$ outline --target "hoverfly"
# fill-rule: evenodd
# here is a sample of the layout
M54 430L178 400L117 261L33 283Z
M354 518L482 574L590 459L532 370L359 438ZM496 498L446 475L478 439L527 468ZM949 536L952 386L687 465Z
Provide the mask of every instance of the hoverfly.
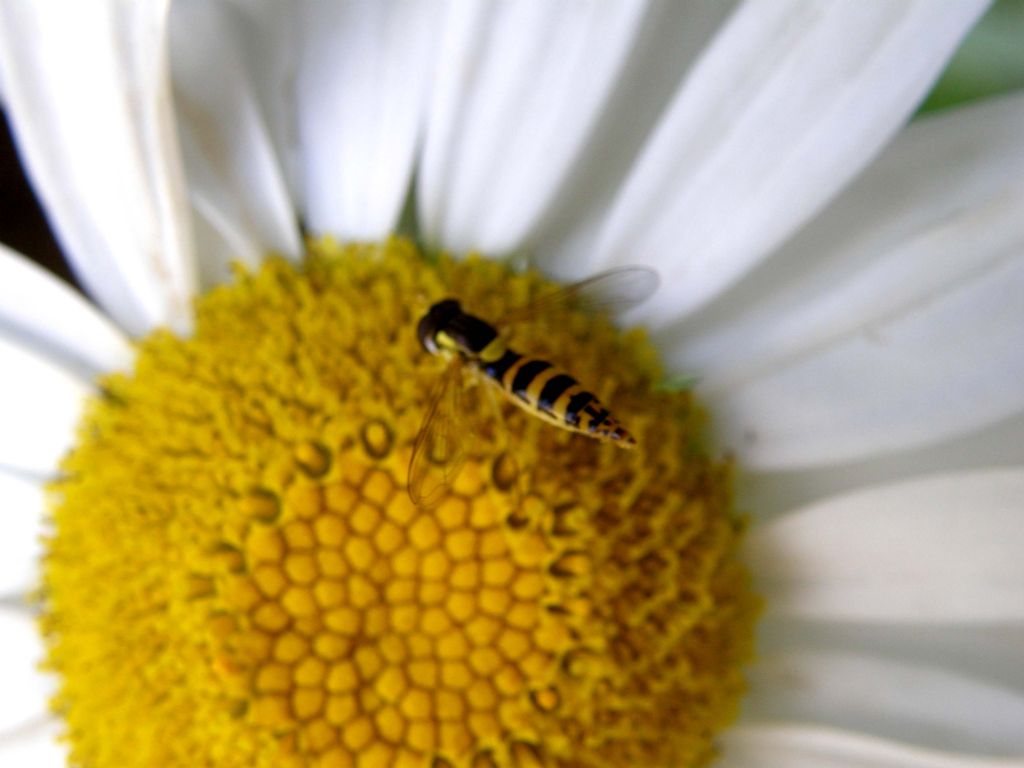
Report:
M463 310L457 298L446 298L432 305L416 326L419 340L425 351L450 361L432 396L413 449L408 476L408 493L417 506L431 506L454 481L466 458L467 440L472 436L458 424L474 407L467 404L464 378L467 372L492 393L496 392L534 416L563 429L625 448L635 447L635 439L594 394L549 361L512 350L498 331L518 322L533 320L565 302L586 310L622 310L640 303L654 293L659 282L656 271L640 267L622 267L545 294L493 324Z

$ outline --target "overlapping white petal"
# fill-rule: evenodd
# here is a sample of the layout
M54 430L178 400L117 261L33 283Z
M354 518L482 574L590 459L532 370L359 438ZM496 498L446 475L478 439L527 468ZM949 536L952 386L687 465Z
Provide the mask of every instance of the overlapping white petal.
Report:
M863 732L938 749L959 750L997 756L1024 756L1024 693L925 665L833 651L813 651L799 645L784 652L763 653L750 671L751 693L745 703L745 712L754 720L789 720L856 729Z
M0 244L0 334L51 357L84 378L91 378L101 373L126 367L131 361L131 348L122 333L76 292L64 283L15 252Z
M921 666L943 671L959 678L973 680L1020 694L1024 691L1024 623L930 623L854 622L840 619L832 621L775 615L765 617L758 627L758 654L760 658L771 658L779 654L784 656L799 650L825 654L837 653L888 660L889 663L905 663L913 667Z
M959 40L986 6L977 0L947 3L938 14L931 2L865 3L849 0L788 0L780 2L749 2L740 7L693 68L605 218L605 224L592 244L576 243L593 266L640 262L660 268L666 288L646 307L644 317L659 325L686 315L710 300L765 256L828 201L890 139L931 84Z
M301 171L308 226L312 231L350 240L385 237L395 226L408 191L433 69L435 47L443 14L437 4L406 0L319 2L300 3L302 44L296 85Z
M3 682L3 692L0 696L0 742L8 735L37 723L48 711L47 702L53 691L53 680L38 671L38 665L43 657L42 641L34 625L34 618L27 612L0 606L0 636L3 640L3 651L0 655L0 678ZM0 764L14 766L18 764L4 761ZM0 758L5 756L0 750Z
M82 407L92 388L81 379L44 357L17 343L0 337L0 371L9 372L0 379L0 466L41 477L50 477L55 473L60 459L72 445Z
M922 119L909 127L854 184L778 253L767 267L725 298L733 312L696 335L682 324L659 338L671 350L671 363L680 369L700 371L704 390L724 389L748 376L777 367L846 336L855 335L915 304L926 303L1024 247L1024 96L1012 96Z
M246 233L239 231L234 225L238 222L221 217L218 210L211 206L204 206L202 211L193 205L193 240L198 252L203 254L197 265L197 278L200 286L214 286L228 283L233 277L232 264L237 261L248 264L248 260L239 255L255 241Z
M596 270L589 257L596 235L632 166L658 124L682 79L741 0L649 0L647 11L634 38L633 47L616 78L615 83L576 160L536 227L525 239L524 252L535 259L544 271L568 282L585 278Z
M708 397L719 417L716 426L724 443L733 447L748 466L761 469L797 468L849 461L933 443L975 430L1024 411L1024 344L1024 249L1003 251L975 271L891 315L776 369Z
M1024 545L1024 469L1016 468L930 476L827 499L755 528L750 534L747 559L765 594L769 613L827 619L904 622L1019 622L1024 620L1024 560L1018 556Z
M268 251L299 257L301 246L295 211L244 60L238 35L239 17L231 7L202 0L190 0L173 4L169 27L178 121L191 198L196 208L232 247L234 257L254 266Z
M0 536L0 598L12 600L32 589L36 585L37 565L41 552L40 537L43 531L43 513L45 506L43 491L39 483L0 470L0 499L3 505L2 528L3 532Z
M296 12L296 3L277 0L224 0L239 21L236 29L247 71L282 168L291 199L299 210L303 209L299 150L297 138L296 93L296 75L303 42L300 35L300 14Z
M0 68L4 70L6 103L22 157L78 277L114 318L129 332L138 335L161 323L187 330L194 269L188 230L188 211L174 134L168 82L164 28L167 0L126 3L108 0L87 3L10 0L0 5Z
M738 478L737 489L741 507L752 511L760 518L769 518L829 496L834 496L860 488L883 484L914 476L971 469L1024 466L1024 413L1019 413L980 430L934 445L889 455L871 456L859 461L827 466L784 471L743 471Z
M68 765L67 748L57 740L61 727L55 720L49 720L37 725L19 730L16 734L6 737L0 736L0 764L20 768L64 768Z
M726 732L721 739L723 758L718 764L721 768L1020 768L1021 762L1019 758L987 758L956 752L930 750L841 730L797 723L764 723L738 726Z
M504 3L471 1L453 3L440 48L440 59L418 178L418 197L421 226L427 238L457 252L477 249L497 255L518 247L548 209L581 152L617 80L647 9L647 3Z

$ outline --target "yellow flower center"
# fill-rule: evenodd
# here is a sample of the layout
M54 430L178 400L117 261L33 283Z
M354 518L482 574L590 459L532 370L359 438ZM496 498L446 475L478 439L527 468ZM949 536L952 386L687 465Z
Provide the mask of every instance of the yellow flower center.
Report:
M603 320L566 308L513 329L516 347L558 362L599 394L639 439L630 452L558 430L509 404L489 433L475 436L467 465L437 507L417 508L405 492L410 452L443 362L421 351L414 332L417 317L432 301L454 295L479 316L497 318L546 287L540 279L482 260L428 262L405 240L370 247L313 243L301 268L277 259L198 300L193 338L158 332L140 342L135 372L106 378L53 490L53 530L44 567L42 626L61 688L54 706L65 719L73 764L99 768L409 767L564 766L617 768L698 765L711 760L713 734L732 719L743 684L738 666L749 657L756 600L734 555L741 526L730 511L729 467L711 461L697 446L702 419L689 394L656 391L657 359L641 332L620 333Z

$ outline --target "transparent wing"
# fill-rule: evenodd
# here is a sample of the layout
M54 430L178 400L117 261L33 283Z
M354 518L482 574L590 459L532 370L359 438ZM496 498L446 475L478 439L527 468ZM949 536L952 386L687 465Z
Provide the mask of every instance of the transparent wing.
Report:
M494 487L505 495L509 511L505 521L517 528L516 523L520 518L518 514L521 507L522 489L523 479L518 462L508 438L509 434L507 429L501 429L496 436L495 446L496 456L492 470L492 481ZM488 406L481 409L481 413L487 413L497 422L503 424L502 414L495 388L486 386Z
M540 316L563 304L569 304L584 311L601 312L620 312L640 304L656 292L660 281L657 272L645 267L632 266L619 268L600 273L577 283L542 294L526 305L507 313L500 321L501 325L513 324Z
M462 362L456 357L435 386L419 432L415 441L408 471L408 492L413 503L421 507L430 508L438 503L461 471L467 456L467 440L472 439L472 432L464 429L462 424L465 412Z

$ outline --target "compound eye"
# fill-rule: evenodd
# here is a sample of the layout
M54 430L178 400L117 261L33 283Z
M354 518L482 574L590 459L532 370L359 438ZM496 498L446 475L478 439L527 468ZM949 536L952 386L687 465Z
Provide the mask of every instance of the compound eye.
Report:
M417 337L424 349L429 352L433 353L432 345L436 347L433 337L433 330L430 315L423 316L417 325Z

